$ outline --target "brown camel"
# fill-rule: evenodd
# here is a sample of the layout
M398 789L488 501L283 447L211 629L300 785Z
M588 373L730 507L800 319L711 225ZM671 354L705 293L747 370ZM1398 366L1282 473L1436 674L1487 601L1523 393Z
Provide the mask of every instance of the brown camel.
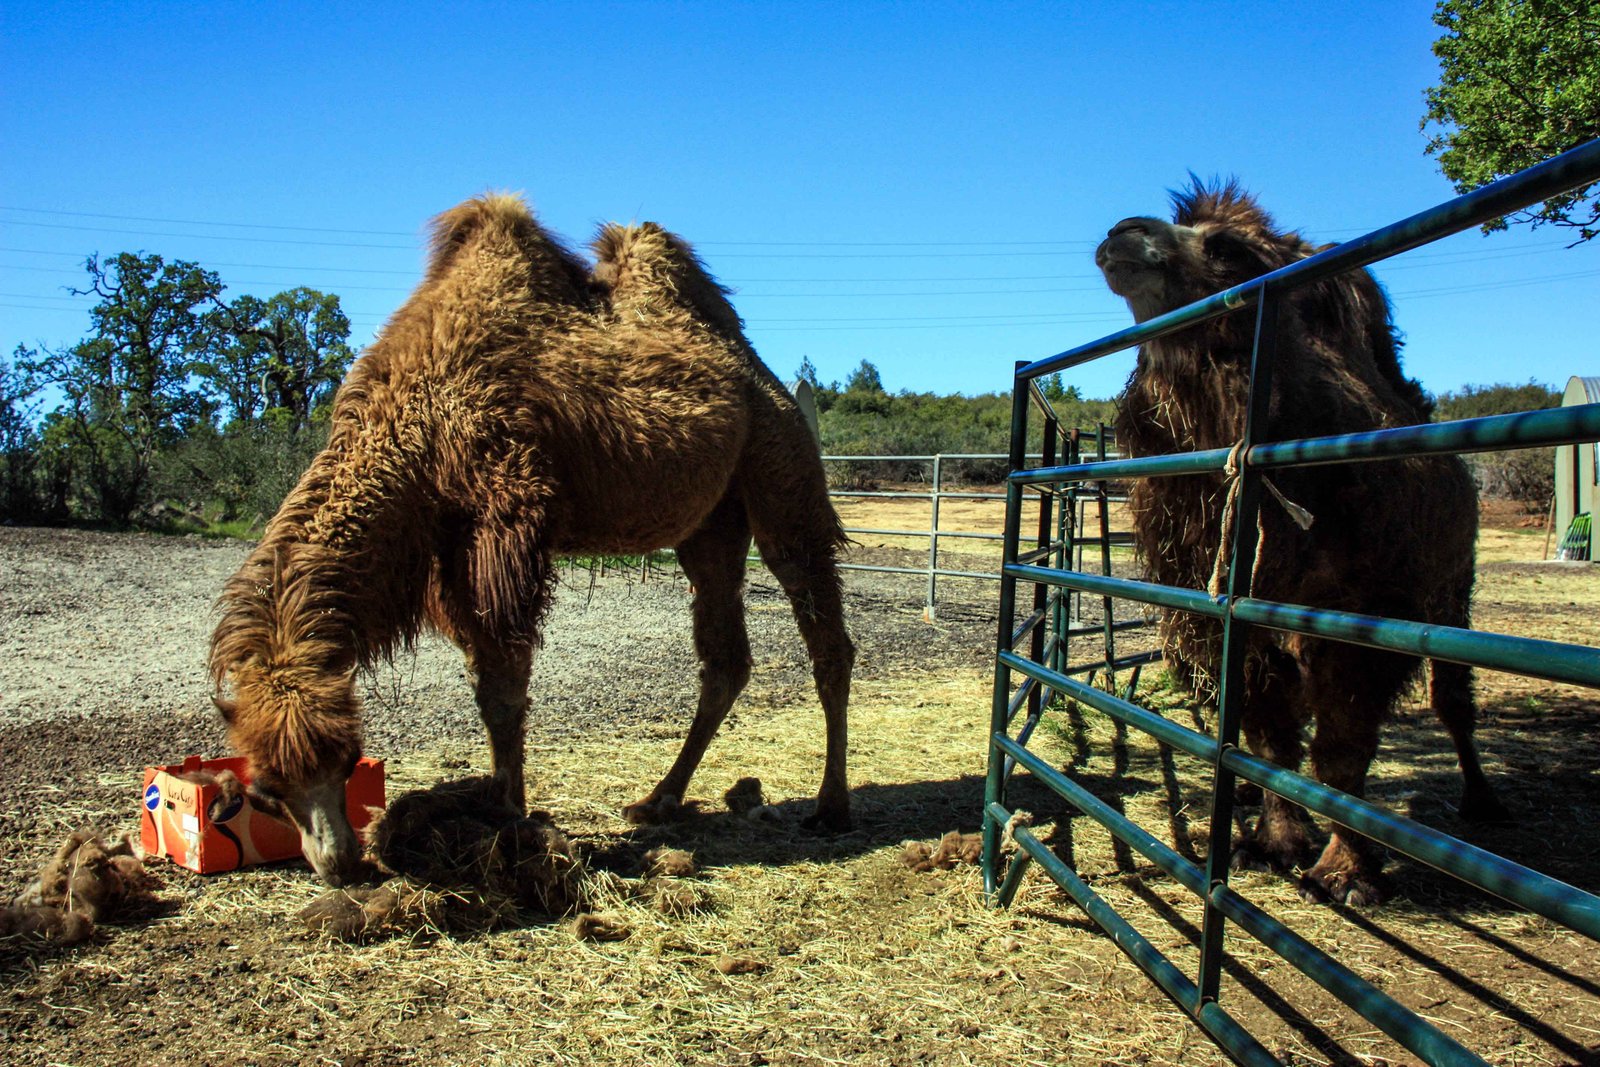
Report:
M1460 627L1468 627L1477 525L1476 491L1465 465L1457 458L1431 457L1273 471L1276 488L1315 517L1309 529L1301 529L1271 496L1262 497L1260 563L1254 574L1254 597ZM1269 421L1258 442L1352 432L1427 422L1432 407L1419 385L1401 372L1388 298L1365 270L1291 290L1281 299ZM1361 797L1382 722L1421 665L1417 658L1290 634L1256 630L1247 648L1242 728L1251 751L1293 770L1302 763L1302 730L1310 720L1312 771L1319 781ZM1174 197L1175 221L1129 217L1113 227L1095 255L1109 285L1141 322L1318 252L1295 233L1284 232L1234 183L1210 189L1199 183ZM1229 446L1241 439L1247 402L1254 315L1234 313L1143 346L1119 405L1114 429L1119 443L1133 457ZM1205 588L1216 566L1226 493L1222 474L1139 480L1129 498L1136 545L1150 579L1166 584ZM1431 706L1452 736L1466 784L1460 810L1468 819L1504 816L1479 763L1472 738L1476 716L1470 667L1437 661L1431 664ZM1377 903L1383 853L1369 841L1336 824L1326 847L1300 882L1306 898ZM1305 809L1268 792L1251 839L1238 843L1234 861L1291 870L1311 860L1315 828ZM1222 630L1216 621L1168 611L1161 622L1168 662L1204 698L1215 699Z
M640 553L672 545L693 586L694 640L701 667L700 703L680 755L660 783L623 813L634 823L671 818L708 744L749 676L751 661L741 602L745 561L751 538L790 600L811 659L826 722L827 756L813 825L843 829L851 821L846 778L846 709L854 651L844 626L836 558L845 539L827 495L818 449L796 405L744 339L741 320L688 245L654 224L601 230L594 271L540 227L520 198L494 194L470 200L434 220L431 261L424 280L353 367L336 398L330 439L270 523L260 544L224 589L209 659L233 745L249 759L254 789L279 800L303 832L305 852L321 877L337 885L352 875L360 851L344 810L344 784L361 749L356 672L413 641L426 623L460 645L489 739L492 771L511 804L524 806L523 745L530 671L561 554Z

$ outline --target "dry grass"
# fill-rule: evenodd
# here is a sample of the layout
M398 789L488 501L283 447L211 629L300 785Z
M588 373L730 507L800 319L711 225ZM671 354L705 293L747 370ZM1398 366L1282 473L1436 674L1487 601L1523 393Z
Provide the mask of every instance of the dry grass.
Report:
M617 813L669 764L681 741L678 724L554 744L530 741L531 797L590 861L589 906L604 923L556 920L465 936L430 928L355 946L305 931L295 915L324 891L300 865L203 878L163 866L165 911L74 952L4 958L0 1037L8 1062L151 1062L186 1058L228 1063L1015 1064L1220 1065L1219 1053L1036 868L1009 911L986 908L975 867L916 873L902 863L905 842L978 829L990 680L984 672L920 663L856 686L850 762L859 829L841 837L813 837L797 827L816 788L823 752L811 697L754 684L691 787L697 816L655 831L627 827ZM1600 958L1593 945L1409 863L1391 863L1396 899L1367 911L1304 905L1288 879L1246 872L1236 883L1251 899L1497 1064L1600 1063ZM1485 759L1520 821L1509 827L1473 830L1453 818L1459 778L1443 731L1416 705L1403 709L1373 770L1371 794L1383 803L1591 890L1600 885L1600 702L1586 690L1484 676ZM1095 716L1060 711L1034 745L1181 851L1204 851L1207 771ZM1409 1063L1414 1060L1250 939L1233 935L1222 1001L1288 1061L1301 1064ZM1095 887L1192 975L1199 909L1187 891L1115 847L1101 829L1062 817L1061 804L1023 777L1013 785L1013 803L1036 814L1036 831L1070 856ZM1512 567L1485 572L1479 617L1512 619L1539 636L1573 639L1587 624L1551 608L1600 602L1600 568L1577 572ZM455 742L389 765L391 796L461 777L483 762L482 744ZM643 879L647 852L665 845L693 852L696 877ZM776 822L733 816L720 798L754 775ZM66 788L49 816L65 829L108 819ZM1145 698L1188 723L1183 699L1146 672Z

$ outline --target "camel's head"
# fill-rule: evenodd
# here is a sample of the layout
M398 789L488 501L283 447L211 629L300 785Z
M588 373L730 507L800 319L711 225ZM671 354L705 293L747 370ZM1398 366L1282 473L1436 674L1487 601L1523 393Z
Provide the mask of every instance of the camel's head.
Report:
M1112 291L1127 300L1137 322L1142 322L1212 294L1243 283L1309 255L1314 250L1296 235L1278 233L1271 218L1233 182L1209 190L1197 180L1190 191L1174 193L1174 222L1148 217L1127 218L1114 225L1094 257Z
M213 697L228 724L231 744L249 761L250 792L257 807L288 819L301 831L303 852L319 876L335 888L357 880L362 849L346 812L346 783L360 756L360 710L352 672L330 675L251 662L230 668L226 676L234 693L231 698Z

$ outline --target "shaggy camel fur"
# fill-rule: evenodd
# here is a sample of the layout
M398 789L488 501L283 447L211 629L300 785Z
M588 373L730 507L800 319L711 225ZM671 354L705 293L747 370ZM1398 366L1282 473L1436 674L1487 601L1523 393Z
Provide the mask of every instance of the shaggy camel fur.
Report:
M811 659L826 722L827 758L813 825L843 829L850 821L846 774L846 708L854 650L844 627L836 559L845 539L827 493L817 448L792 398L753 353L729 300L687 244L654 224L605 227L597 237L594 272L539 226L520 198L494 195L472 199L436 219L427 276L349 373L336 398L330 440L269 524L259 546L225 588L209 658L233 744L250 760L255 788L281 799L303 832L308 857L323 877L336 883L351 873L359 848L343 811L343 786L362 745L355 672L411 642L427 623L461 646L490 743L492 770L511 804L524 806L523 739L530 671L560 554L636 554L672 545L694 588L694 641L702 667L699 706L681 753L660 783L624 814L635 823L672 818L707 745L749 677L751 662L741 602L746 554L751 538L790 600Z
M1276 488L1315 516L1308 531L1268 496L1262 504L1260 557L1251 595L1272 600L1463 627L1468 626L1477 521L1476 489L1458 458L1430 457L1272 472ZM1270 415L1262 441L1361 431L1426 422L1432 408L1418 384L1401 372L1388 301L1369 272L1359 271L1290 291L1280 304ZM1292 769L1301 765L1304 724L1315 724L1309 751L1317 780L1360 797L1382 723L1421 664L1416 658L1296 635L1256 630L1248 646L1242 728L1251 751ZM1116 224L1095 255L1109 285L1143 321L1309 256L1319 249L1280 229L1235 183L1209 189L1196 182L1193 190L1175 195L1175 222L1133 217ZM1145 345L1120 401L1114 430L1120 445L1133 457L1229 446L1243 436L1255 316L1234 313ZM1152 581L1204 589L1216 565L1226 493L1223 474L1139 480L1130 497L1136 546ZM1472 738L1476 716L1470 667L1434 661L1431 673L1431 705L1452 736L1466 784L1460 812L1471 819L1504 815L1479 765ZM1329 843L1301 880L1307 898L1376 903L1382 854L1371 842L1335 825ZM1312 856L1314 827L1306 810L1268 792L1252 839L1240 843L1235 859L1292 871ZM1161 627L1169 663L1202 696L1214 698L1219 675L1220 623L1169 611Z

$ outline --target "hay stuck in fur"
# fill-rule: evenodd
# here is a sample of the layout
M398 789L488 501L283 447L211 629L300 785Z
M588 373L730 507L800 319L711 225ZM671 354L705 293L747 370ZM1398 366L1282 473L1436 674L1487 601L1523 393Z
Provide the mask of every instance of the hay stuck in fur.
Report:
M414 886L401 877L374 888L332 891L318 898L298 914L309 929L348 941L369 941L391 936L482 932L515 922L519 913L509 897Z
M572 933L577 939L598 942L612 942L627 939L633 933L631 928L621 916L598 913L585 913L578 916L571 924Z
M767 803L761 779L753 777L745 777L740 779L724 793L724 802L731 813L755 822L775 823L782 820L778 810Z
M127 838L111 846L90 830L71 833L51 860L44 865L37 879L16 897L11 906L0 911L0 937L14 937L66 945L81 943L92 935L96 922L109 920L130 906L148 901L156 881L146 870Z
M936 842L911 841L905 844L901 860L914 871L950 870L959 865L973 865L981 862L982 850L982 835L978 833L963 834L958 831L950 831Z
M689 852L662 846L646 852L643 859L645 877L662 877L693 878L697 873L697 867L693 855Z

